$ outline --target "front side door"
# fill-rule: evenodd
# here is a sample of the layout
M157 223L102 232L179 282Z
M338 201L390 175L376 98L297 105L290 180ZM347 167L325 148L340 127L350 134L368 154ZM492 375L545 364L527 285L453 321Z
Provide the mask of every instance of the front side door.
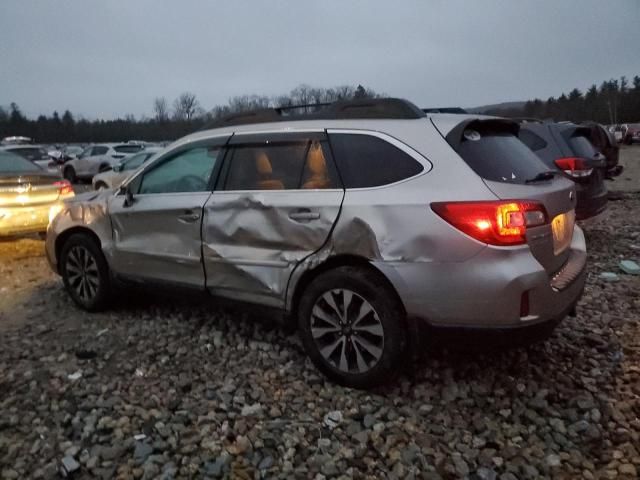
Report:
M223 154L223 147L227 137L180 148L158 159L128 182L127 186L133 194L133 202L127 201L125 193L111 197L109 208L113 229L114 247L111 260L112 268L117 274L203 288L205 284L201 255L201 228L203 207L211 194L212 182L218 171Z
M282 307L289 278L295 266L305 258L322 247L326 241L339 214L344 192L333 162L324 131L307 133L234 135L229 142L229 147L216 189L205 205L203 227L203 254L208 288L213 294Z

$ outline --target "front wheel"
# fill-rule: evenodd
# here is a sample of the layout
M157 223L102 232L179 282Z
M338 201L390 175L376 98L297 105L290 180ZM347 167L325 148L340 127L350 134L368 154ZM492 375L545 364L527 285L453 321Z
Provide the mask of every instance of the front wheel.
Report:
M84 234L74 234L67 239L62 248L60 258L60 270L66 290L77 305L86 311L98 311L106 308L110 295L110 278L108 265L100 248L92 238Z
M96 182L95 187L94 185L95 190L101 191L107 189L108 189L108 187L106 183L99 181L100 182Z
M386 382L393 376L401 361L406 341L406 334L403 310L393 291L374 273L357 267L341 267L322 274L312 281L301 298L298 313L298 323L301 339L311 360L321 372L337 383L354 388L370 388Z

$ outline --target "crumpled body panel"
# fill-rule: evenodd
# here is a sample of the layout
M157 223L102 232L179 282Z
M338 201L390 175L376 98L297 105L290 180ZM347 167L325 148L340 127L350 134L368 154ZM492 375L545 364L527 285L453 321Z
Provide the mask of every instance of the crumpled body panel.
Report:
M324 190L320 191L268 192L215 192L205 206L203 229L203 257L206 271L207 287L215 294L262 302L275 306L282 306L287 286L291 272L299 262L323 246L328 238L339 211L343 195L343 190Z
M53 270L57 272L57 262L55 246L59 235L74 228L82 228L93 232L100 240L102 248L108 261L112 250L112 240L111 225L108 213L108 199L114 193L108 189L100 192L90 192L78 195L69 200L65 201L63 209L53 220L49 226L45 247L48 260Z

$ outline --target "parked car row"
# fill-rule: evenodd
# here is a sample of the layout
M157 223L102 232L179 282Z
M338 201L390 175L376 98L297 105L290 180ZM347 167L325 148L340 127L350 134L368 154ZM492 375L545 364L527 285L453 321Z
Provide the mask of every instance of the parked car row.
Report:
M622 143L629 145L636 143L640 143L640 123L629 123L627 124L612 125L608 126L608 131L613 134L616 141Z

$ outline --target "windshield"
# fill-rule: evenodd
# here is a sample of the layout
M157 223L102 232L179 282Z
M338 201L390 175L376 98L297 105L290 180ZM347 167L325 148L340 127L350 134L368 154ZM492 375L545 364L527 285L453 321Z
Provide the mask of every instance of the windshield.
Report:
M41 170L37 165L22 157L8 152L0 152L0 173L5 173L9 172L13 173L30 172L37 172Z
M145 152L133 156L127 160L123 164L123 170L132 170L136 169L144 163L149 157L153 155L153 152Z

